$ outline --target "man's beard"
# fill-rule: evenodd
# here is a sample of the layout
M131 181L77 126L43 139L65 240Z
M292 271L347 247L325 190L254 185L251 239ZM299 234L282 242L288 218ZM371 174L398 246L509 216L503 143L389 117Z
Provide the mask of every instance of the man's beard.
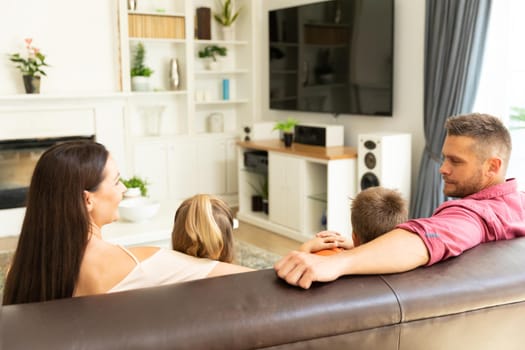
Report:
M446 196L451 197L459 198L463 198L480 191L483 188L482 183L482 177L481 172L479 172L465 182L453 182L454 188L449 190L444 187L443 191ZM445 176L442 180L446 180Z

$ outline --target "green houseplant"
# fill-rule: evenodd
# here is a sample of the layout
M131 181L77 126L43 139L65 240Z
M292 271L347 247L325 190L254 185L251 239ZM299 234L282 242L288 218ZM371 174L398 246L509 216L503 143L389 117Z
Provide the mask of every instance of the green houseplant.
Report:
M287 118L286 120L280 121L277 122L274 127L273 130L278 130L282 132L283 136L284 143L286 147L290 147L292 143L293 139L294 126L298 124L298 120L297 120L293 118Z
M150 91L149 82L149 77L153 74L153 70L145 65L146 50L142 42L139 42L136 47L134 53L131 66L130 75L132 79L132 90L137 91Z
M41 67L49 65L45 61L45 55L37 48L31 45L32 43L32 38L25 38L26 48L26 56L24 57L19 53L10 54L9 60L17 64L16 68L20 70L23 76L24 84L26 93L40 93L40 75L46 76L45 72Z
M517 107L512 107L512 114L510 115L510 119L512 122L510 126L509 125L509 129L513 130L520 129L524 129L525 127L525 108Z
M215 20L223 26L228 27L232 26L236 19L237 19L241 9L234 11L233 6L231 0L225 0L223 1L218 1L220 8L220 12L214 14Z
M220 12L214 13L214 18L218 23L222 25L223 31L223 40L232 40L234 39L232 26L238 17L241 9L239 8L236 12L233 8L232 0L221 0L217 2L219 3Z
M126 187L128 190L126 191L126 195L129 196L137 196L137 191L139 192L140 196L146 197L148 193L148 188L149 182L145 179L137 176L133 176L132 178L126 179L122 178L121 181ZM137 190L132 190L135 189Z
M249 183L255 193L251 198L252 202L252 211L256 212L259 211L263 211L268 215L268 200L269 196L268 179L268 174L261 174L258 179L258 183L256 184Z
M198 52L199 58L206 58L211 59L208 61L207 68L210 69L215 69L217 64L217 60L216 55L222 56L226 56L227 52L227 48L215 45L210 45L203 48L203 49Z

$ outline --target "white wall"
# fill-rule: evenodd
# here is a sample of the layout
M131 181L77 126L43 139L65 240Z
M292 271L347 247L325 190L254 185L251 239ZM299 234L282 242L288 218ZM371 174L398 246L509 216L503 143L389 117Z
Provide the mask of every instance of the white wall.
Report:
M412 134L412 182L414 186L424 145L423 122L423 96L424 58L424 34L425 0L395 0L394 49L394 106L393 117L368 117L352 115L341 115L336 119L328 114L279 111L269 109L268 83L268 17L267 12L272 9L281 8L319 1L320 0L263 0L261 4L261 22L260 27L261 38L258 57L261 61L257 66L261 67L258 79L261 83L260 118L264 120L274 120L288 116L292 116L303 122L309 122L331 124L342 124L345 128L345 145L352 146L357 146L357 135L363 133L385 131L408 132Z
M41 93L49 94L101 93L119 91L119 84L117 13L117 0L91 0L87 1L75 0L0 0L0 95L10 95L24 92L21 75L6 55L17 52L25 55L24 37L33 38L33 44L45 54L47 63L52 66L44 69L47 75L41 81Z

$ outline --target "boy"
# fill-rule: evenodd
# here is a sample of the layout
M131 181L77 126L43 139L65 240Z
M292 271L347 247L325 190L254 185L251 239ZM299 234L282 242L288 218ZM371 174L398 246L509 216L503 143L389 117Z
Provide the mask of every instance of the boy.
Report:
M408 210L406 202L398 191L377 186L368 188L362 191L353 199L351 207L352 235L352 242L335 232L327 231L319 232L316 237L304 243L299 249L301 251L315 253L319 255L330 255L345 249L350 249L366 243L391 230L397 225L407 221L408 217Z

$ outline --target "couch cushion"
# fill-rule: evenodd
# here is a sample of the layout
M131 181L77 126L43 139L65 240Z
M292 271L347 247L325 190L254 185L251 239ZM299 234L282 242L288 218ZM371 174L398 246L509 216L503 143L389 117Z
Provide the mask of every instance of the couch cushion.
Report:
M390 285L399 300L403 322L485 308L491 306L525 301L525 237L512 240L486 243L468 251L459 256L429 267L421 268L407 273L382 276L386 283Z

